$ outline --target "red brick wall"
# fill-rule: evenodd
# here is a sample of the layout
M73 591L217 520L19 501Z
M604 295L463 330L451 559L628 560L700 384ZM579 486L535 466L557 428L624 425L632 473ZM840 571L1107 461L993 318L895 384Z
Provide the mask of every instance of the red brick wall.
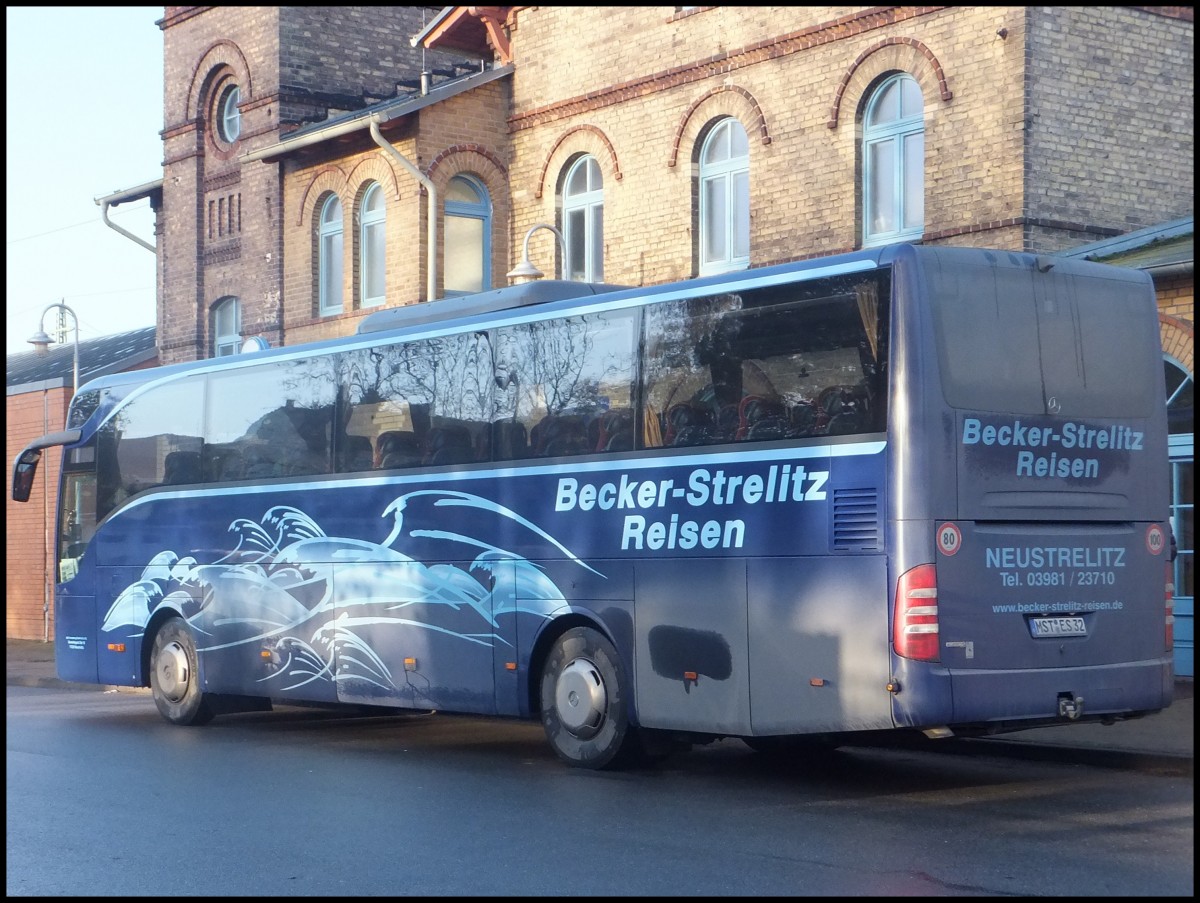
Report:
M39 640L54 637L52 568L54 521L61 453L57 448L43 453L30 499L25 503L13 502L10 486L6 488L6 637ZM6 460L9 466L7 473L10 482L12 464L22 449L35 437L63 429L70 392L66 387L6 396ZM44 626L43 601L49 605L48 618Z

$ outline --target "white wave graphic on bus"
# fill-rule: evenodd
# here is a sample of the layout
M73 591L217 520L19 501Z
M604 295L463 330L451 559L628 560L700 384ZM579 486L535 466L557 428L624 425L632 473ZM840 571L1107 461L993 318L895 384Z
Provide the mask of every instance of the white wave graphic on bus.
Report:
M361 632L382 626L415 627L483 646L509 643L497 632L498 616L523 612L545 616L567 604L560 589L537 565L474 534L422 528L440 508L463 508L472 522L498 524L508 536L517 527L584 569L596 572L541 528L506 507L477 496L450 490L419 490L396 497L381 514L393 523L382 543L327 535L307 513L290 506L271 507L258 523L241 517L227 528L237 537L234 550L208 565L166 549L153 557L138 580L123 590L103 618L102 632L144 630L156 612L167 608L185 618L193 631L200 654L253 643L271 652L271 670L266 678L288 691L312 682L364 681L386 689L397 687L390 669ZM455 549L469 547L477 553L467 566L422 563L394 547L411 538L433 540Z

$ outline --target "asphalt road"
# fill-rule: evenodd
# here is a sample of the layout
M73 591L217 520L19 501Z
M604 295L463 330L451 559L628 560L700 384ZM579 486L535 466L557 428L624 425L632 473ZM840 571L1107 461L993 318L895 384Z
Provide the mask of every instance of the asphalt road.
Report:
M1134 772L992 755L959 755L907 749L851 749L817 762L772 762L736 741L715 742L649 770L611 774L566 768L548 750L538 725L440 715L353 718L320 710L294 708L222 718L203 728L177 728L161 720L148 696L9 686L7 713L7 891L9 895L878 895L965 896L988 895L1193 895L1193 783L1189 776Z

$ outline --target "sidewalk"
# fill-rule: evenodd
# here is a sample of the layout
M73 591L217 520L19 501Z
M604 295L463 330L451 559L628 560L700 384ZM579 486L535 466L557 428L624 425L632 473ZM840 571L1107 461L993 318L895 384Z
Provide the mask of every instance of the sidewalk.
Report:
M1160 759L1173 768L1185 763L1189 770L1194 759L1193 682L1190 678L1176 679L1174 703L1164 711L1142 718L1110 725L1094 724L1054 726L1010 733L983 740L966 740L957 742L975 744L1004 744L1010 748L1085 753L1103 753L1120 756ZM6 658L7 684L20 686L70 688L89 690L111 689L95 685L67 683L56 678L53 644L36 641L8 639ZM146 689L121 688L136 693L149 693Z

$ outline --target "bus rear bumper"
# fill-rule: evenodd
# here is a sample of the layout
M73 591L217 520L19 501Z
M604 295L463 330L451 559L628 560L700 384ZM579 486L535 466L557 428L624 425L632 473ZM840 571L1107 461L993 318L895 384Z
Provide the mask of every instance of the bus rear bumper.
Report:
M950 674L953 697L952 729L957 725L1003 724L1005 730L1020 729L1040 724L1131 717L1158 711L1170 705L1173 697L1174 674L1171 659L1165 658L1147 661L1103 666L1018 670L971 670L951 669Z

